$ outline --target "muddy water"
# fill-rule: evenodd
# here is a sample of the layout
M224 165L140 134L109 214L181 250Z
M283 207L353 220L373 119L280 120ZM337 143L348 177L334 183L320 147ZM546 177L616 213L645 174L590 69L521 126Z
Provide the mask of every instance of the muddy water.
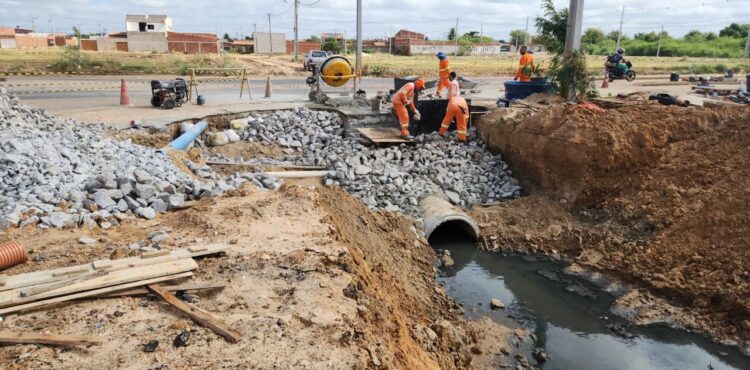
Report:
M444 269L439 281L444 283L449 294L458 302L464 305L465 313L472 318L487 316L506 325L523 325L536 335L534 347L543 347L552 359L540 365L542 369L729 369L750 369L750 358L732 348L715 344L700 336L683 331L659 326L641 328L632 326L610 314L609 309L614 299L611 295L598 291L587 283L562 274L563 264L526 257L514 257L477 251L473 242L443 234L433 236L430 241L434 248L450 250L455 263L453 267ZM489 304L490 298L499 298L507 307L503 310L491 310Z

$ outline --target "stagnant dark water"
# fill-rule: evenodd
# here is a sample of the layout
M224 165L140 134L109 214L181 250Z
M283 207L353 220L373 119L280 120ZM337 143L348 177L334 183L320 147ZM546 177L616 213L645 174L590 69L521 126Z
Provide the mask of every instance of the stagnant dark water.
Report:
M608 312L615 298L598 290L586 282L563 274L561 263L477 251L476 246L457 231L442 230L429 239L434 248L449 250L455 262L453 267L444 269L439 281L444 283L448 293L458 302L463 304L467 316L471 318L486 316L506 325L520 324L537 335L533 347L543 347L552 359L541 365L541 369L574 369L587 370L616 369L750 369L750 357L744 355L737 349L716 344L699 335L662 326L634 327ZM488 305L492 298L499 298L506 306L505 310L492 311ZM557 282L541 275L539 271L555 272L566 282ZM571 284L586 292L595 294L584 296L568 291ZM612 325L626 328L625 332L613 329Z

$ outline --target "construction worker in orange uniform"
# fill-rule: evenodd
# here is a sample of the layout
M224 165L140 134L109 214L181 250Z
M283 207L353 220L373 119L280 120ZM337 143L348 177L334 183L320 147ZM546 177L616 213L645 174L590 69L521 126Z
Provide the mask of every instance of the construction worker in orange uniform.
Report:
M528 68L532 68L534 60L533 55L527 52L527 46L523 45L519 50L521 57L519 63L519 67L515 74L514 81L519 80L522 82L529 82L531 77L531 73L529 72L524 73L523 69L528 66Z
M424 79L420 78L415 81L407 83L400 88L397 93L393 96L392 101L393 107L398 117L401 130L401 137L407 140L411 140L415 138L411 135L410 135L408 126L410 121L408 112L406 106L408 105L414 113L414 118L417 122L421 119L421 115L414 105L414 95L419 91L424 89L425 85Z
M457 128L457 135L459 140L466 142L467 127L470 114L468 105L465 99L459 96L451 98L449 102L446 113L438 133L442 136L446 134L449 127L455 117Z
M451 70L447 59L445 53L441 51L436 54L439 60L439 82L437 88L436 95L439 99L441 97L441 93L443 88L450 89L450 82L449 77Z

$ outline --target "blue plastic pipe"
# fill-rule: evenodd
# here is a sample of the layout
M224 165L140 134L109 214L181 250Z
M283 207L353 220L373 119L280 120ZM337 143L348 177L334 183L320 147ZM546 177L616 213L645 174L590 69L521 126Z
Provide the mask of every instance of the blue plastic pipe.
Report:
M208 124L206 121L198 121L191 129L187 131L171 142L170 142L169 146L176 150L186 150L191 143L207 128Z

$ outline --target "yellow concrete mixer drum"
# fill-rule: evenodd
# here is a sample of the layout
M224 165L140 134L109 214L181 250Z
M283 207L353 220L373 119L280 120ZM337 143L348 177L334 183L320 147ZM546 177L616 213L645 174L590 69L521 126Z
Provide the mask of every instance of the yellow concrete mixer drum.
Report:
M354 77L353 70L349 61L349 60L342 56L338 55L335 55L328 58L321 64L320 73L322 80L328 85L334 87L339 87L344 85L348 82L350 78Z

